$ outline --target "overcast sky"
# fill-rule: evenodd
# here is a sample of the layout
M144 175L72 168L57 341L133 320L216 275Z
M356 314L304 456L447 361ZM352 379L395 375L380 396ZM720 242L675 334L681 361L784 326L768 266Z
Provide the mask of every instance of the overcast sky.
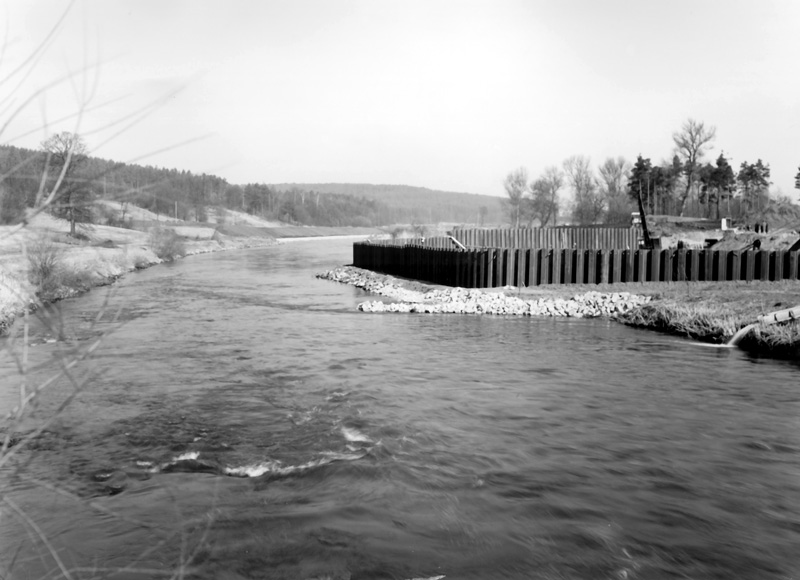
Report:
M0 122L22 109L0 138L5 143L34 148L50 131L76 130L84 135L93 153L104 158L217 174L232 182L355 182L414 185L446 190L503 195L502 181L509 171L524 165L532 176L576 153L589 156L596 167L608 156L650 157L655 163L672 158L672 135L689 116L718 128L710 162L723 150L734 166L760 158L771 165L774 188L797 199L794 178L800 164L800 5L799 1L487 0L261 0L255 1L77 0L29 74L17 74L0 85ZM6 36L0 79L6 77L40 45L69 4L53 0L0 0L0 33ZM65 75L67 80L34 94ZM78 122L73 114L85 105Z

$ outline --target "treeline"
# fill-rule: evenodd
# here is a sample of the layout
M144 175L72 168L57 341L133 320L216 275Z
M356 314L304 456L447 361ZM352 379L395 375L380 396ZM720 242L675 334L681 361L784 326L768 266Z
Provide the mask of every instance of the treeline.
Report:
M550 166L537 178L529 180L527 170L522 167L508 174L504 183L507 197L504 201L508 221L515 225L538 222L542 226L555 224L560 216L568 216L566 221L582 225L596 224L627 225L640 203L646 213L719 219L722 215L746 221L756 220L768 215L800 219L800 208L786 196L770 197L770 166L760 159L753 162L743 161L736 172L723 152L712 162L703 162L716 137L716 130L690 118L672 137L675 147L671 161L655 164L640 154L632 165L623 157L607 158L595 174L587 157L573 156L564 161L561 166ZM572 194L571 202L564 204L559 193L567 188ZM800 170L795 185L800 190Z
M416 224L446 222L462 223L495 224L501 222L503 218L500 198L492 196L436 190L427 188L404 185L338 183L294 184L279 184L272 186L284 189L295 188L308 191L319 191L328 193L352 195L382 202L392 208L393 216L392 223Z
M188 221L206 222L211 208L240 211L269 220L277 220L292 224L324 226L355 226L366 227L398 223L408 215L406 208L396 209L378 200L356 195L327 193L295 187L281 188L257 183L242 185L231 184L221 177L171 169L116 162L86 155L86 148L80 136L62 132L44 142L40 151L5 145L0 146L0 223L7 224L21 222L28 208L39 207L58 180L62 179L57 198L48 204L52 212L68 219L74 224L84 222L125 222L128 203L155 213ZM122 215L102 209L97 200L113 200L122 204Z

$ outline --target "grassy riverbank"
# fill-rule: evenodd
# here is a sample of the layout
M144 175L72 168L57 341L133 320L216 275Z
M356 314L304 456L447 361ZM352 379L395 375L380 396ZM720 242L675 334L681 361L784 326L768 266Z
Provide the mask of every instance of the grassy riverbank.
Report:
M674 284L663 284L649 293L654 298L650 303L620 318L622 322L634 326L678 334L706 342L723 343L730 339L741 327L757 323L760 316L800 305L800 283L793 281L777 282L741 282ZM739 346L751 351L786 358L800 358L800 323L794 322L772 325L758 324L754 330L743 339Z
M800 305L800 281L768 282L749 282L638 283L611 285L549 286L522 289L522 296L551 297L568 296L592 290L604 293L624 291L651 297L651 301L618 317L618 321L631 326L664 332L715 344L725 343L742 327L756 323L759 316ZM787 324L760 325L738 345L750 351L788 358L800 358L800 324L795 322Z
M627 325L679 335L705 342L720 344L727 342L740 328L757 322L759 316L800 305L800 283L795 281L769 282L759 282L664 283L630 284L624 285L626 290L651 297L651 301L619 317L619 321ZM800 323L796 322L774 325L759 325L743 339L739 346L750 351L783 358L800 358Z
M46 303L77 295L92 288L109 284L128 272L190 255L217 251L274 245L278 241L272 236L225 235L208 228L210 235L188 237L179 235L175 228L154 226L148 232L99 225L84 229L77 238L68 235L69 224L41 213L27 227L0 226L0 334L6 333L14 319L28 309L34 309Z

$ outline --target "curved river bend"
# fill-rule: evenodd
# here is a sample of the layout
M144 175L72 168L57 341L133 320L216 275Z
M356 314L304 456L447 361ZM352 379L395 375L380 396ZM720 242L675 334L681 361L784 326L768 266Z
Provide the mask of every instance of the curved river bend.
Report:
M367 295L354 288L315 279L314 274L350 261L351 240L293 242L273 248L204 255L127 276L108 293L100 291L58 305L67 341L34 346L32 364L45 361L70 340L83 345L111 329L94 356L79 364L73 375L87 386L25 454L21 476L1 475L8 498L36 524L73 577L297 578L366 579L434 578L791 578L800 567L800 385L796 365L703 346L601 320L365 314L355 308ZM58 577L57 563L31 529L4 504L0 518L0 564L18 578ZM11 361L5 356L0 367L0 405L6 413L18 387ZM48 417L70 386L63 380L37 411L36 421ZM42 327L32 328L35 343L49 338Z

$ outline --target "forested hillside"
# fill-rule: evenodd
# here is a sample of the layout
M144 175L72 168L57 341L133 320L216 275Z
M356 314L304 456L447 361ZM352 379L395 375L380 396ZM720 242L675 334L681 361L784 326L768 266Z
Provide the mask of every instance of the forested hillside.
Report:
M495 222L501 219L500 198L438 191L406 186L350 184L231 184L219 176L171 169L116 162L86 155L80 136L65 133L58 135L39 151L4 145L0 146L0 223L16 223L24 216L25 208L35 206L43 175L47 173L46 186L56 182L67 159L68 148L73 147L64 178L66 186L52 205L53 212L77 223L93 221L125 221L126 203L141 207L156 213L188 221L206 222L209 208L238 210L270 220L279 220L287 223L323 226L374 226L416 222ZM92 202L101 199L122 202L122 216L98 215L103 210Z
M396 222L432 223L437 222L477 223L498 223L504 219L501 199L493 196L443 191L404 185L338 184L333 183L313 184L290 184L284 183L271 186L280 189L289 189L296 188L301 190L362 197L384 203L394 209L398 218Z

